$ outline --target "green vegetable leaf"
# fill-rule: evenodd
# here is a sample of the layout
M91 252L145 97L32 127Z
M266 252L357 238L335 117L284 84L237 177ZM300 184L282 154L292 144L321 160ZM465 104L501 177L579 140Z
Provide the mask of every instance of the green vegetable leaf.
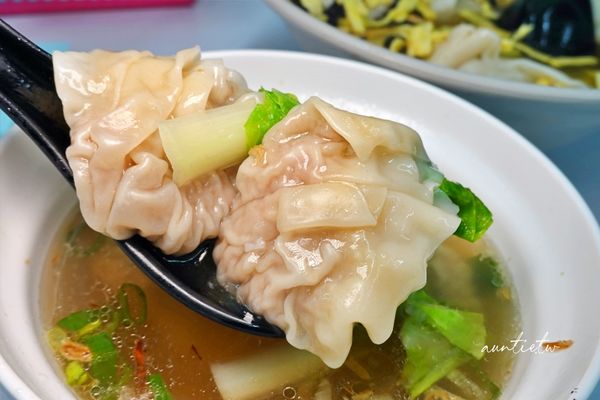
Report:
M504 279L498 263L494 258L479 255L478 257L473 258L471 262L475 281L477 287L486 291L489 289L497 289L505 286Z
M420 322L425 322L446 338L449 342L477 359L481 359L483 355L482 349L485 345L486 333L483 314L473 312L463 311L437 304L437 302L422 290L414 293L407 299L406 312Z
M89 309L75 312L65 317L57 322L57 324L59 327L69 331L78 331L86 326L99 320L99 311L96 309Z
M275 89L269 91L262 88L259 91L264 94L264 101L255 107L244 126L246 133L247 145L248 149L261 143L264 136L270 128L285 117L292 108L300 103L295 95L281 92Z
M91 322L87 324L76 332L76 337L81 337L92 333L99 329L102 325L102 321L100 319L96 319Z
M410 399L416 398L436 382L466 362L472 357L453 345L442 335L413 316L409 316L405 321L400 331L400 337L406 351L406 363L401 377L409 392Z
M427 318L420 310L420 306L424 304L439 304L437 300L432 297L423 289L417 291L412 293L403 304L406 314L415 317L420 323L425 323Z
M92 359L90 371L91 375L100 382L101 386L107 387L114 383L117 367L117 350L109 335L104 332L101 332L88 337L82 342L90 348L92 355Z
M483 317L481 313L462 311L440 305L422 304L421 309L424 314L427 315L429 324L448 339L453 345L470 354L477 359L481 359L483 356L482 348L484 347L486 334Z
M470 360L482 358L483 354L481 350L485 344L486 331L482 314L458 310L442 305L422 289L410 295L403 305L403 312L407 315L400 332L400 337L406 350L406 364L403 374L403 379L409 391L410 399L416 398L435 383L463 364Z
M159 374L153 374L147 377L147 382L154 397L154 400L172 400L172 396L168 389L167 385Z
M64 371L66 376L67 382L70 386L79 386L85 383L89 380L89 374L85 370L84 366L80 362L74 361L70 361L66 366Z
M147 319L147 298L142 288L137 285L130 283L125 283L118 289L118 299L121 313L120 317L121 321L129 321L137 325L143 325Z
M495 385L478 365L470 364L464 368L453 370L445 377L449 381L459 390L460 395L467 399L488 400L494 400L498 398L501 392L498 386ZM465 369L465 371L461 371L461 369Z
M461 222L454 234L469 241L474 242L481 238L485 232L491 225L493 221L492 213L478 197L469 189L458 183L450 181L445 177L438 189L445 193L459 208L458 216L461 218Z

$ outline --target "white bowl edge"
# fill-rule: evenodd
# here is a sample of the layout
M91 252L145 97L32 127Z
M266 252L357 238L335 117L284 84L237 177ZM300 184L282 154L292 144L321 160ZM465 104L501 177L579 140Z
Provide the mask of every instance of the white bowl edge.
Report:
M241 52L229 51L204 54L209 57L220 57L230 60L239 59L235 62L244 63L245 58L284 59L290 62L298 62L309 61L317 64L322 63L340 66L345 68L356 69L366 73L378 74L395 80L399 80L413 87L435 95L469 110L493 126L505 136L515 141L517 147L535 159L538 165L549 172L565 193L587 224L585 228L591 233L591 242L595 245L594 250L600 255L600 232L589 209L571 184L564 176L547 158L524 139L516 134L502 123L468 103L432 86L381 68L375 67L352 61L345 61L329 57L287 52L265 51L245 51ZM0 354L0 379L7 387L10 392L17 396L26 395L28 399L32 393L25 383L11 370L6 360ZM590 366L580 381L581 388L578 395L589 395L593 389L595 382L600 375L600 343L597 343ZM284 79L280 82L272 81L273 86L283 82L283 88L287 89L289 82ZM518 361L516 369L520 368L521 360ZM510 392L511 383L506 391Z

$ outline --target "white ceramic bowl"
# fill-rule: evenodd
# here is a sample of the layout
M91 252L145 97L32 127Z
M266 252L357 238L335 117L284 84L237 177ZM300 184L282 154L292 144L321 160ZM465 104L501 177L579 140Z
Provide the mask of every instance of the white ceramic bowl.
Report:
M265 0L277 13L287 21L300 46L309 51L326 54L358 58L420 78L450 90L485 109L509 124L543 150L551 150L588 135L600 134L600 90L560 89L497 79L470 74L433 64L411 57L393 52L356 37L315 18L288 0Z
M356 62L308 54L261 51L214 52L206 56L224 58L227 64L243 73L252 87L274 87L303 96L319 95L341 107L406 123L421 133L430 156L447 175L474 189L494 212L496 222L488 234L505 258L519 296L524 338L531 343L548 333L548 339L573 339L575 344L569 349L555 354L520 353L503 398L519 400L567 400L585 398L592 391L600 371L600 321L597 317L597 306L600 302L600 234L591 213L568 181L541 153L504 124L472 105L442 90L394 72ZM23 134L15 132L0 141L0 381L19 399L65 400L74 398L45 355L38 318L40 273L49 244L61 221L75 202L73 191ZM569 393L577 390L577 398Z

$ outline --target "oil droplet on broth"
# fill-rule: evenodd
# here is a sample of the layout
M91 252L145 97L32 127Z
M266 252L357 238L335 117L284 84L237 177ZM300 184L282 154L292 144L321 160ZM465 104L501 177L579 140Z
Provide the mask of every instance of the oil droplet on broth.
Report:
M295 388L291 386L287 386L283 389L282 394L285 399L291 400L296 398L297 392Z
M175 399L186 399L217 400L221 399L212 377L210 365L216 363L229 362L279 345L281 341L254 337L212 323L182 306L166 294L132 265L129 261L112 242L107 241L103 248L94 257L81 257L69 256L58 273L49 265L45 268L41 295L42 315L47 330L68 313L94 306L99 307L107 303L112 311L104 315L105 308L100 308L101 320L106 315L112 316L117 308L116 293L121 284L128 282L140 286L146 294L148 303L148 321L141 326L128 322L129 329L121 328L117 335L113 336L123 359L133 366L135 359L131 351L136 340L143 340L146 363L153 373L160 373ZM394 345L389 341L378 347L368 341L355 355L373 378L373 387L379 388L389 384L390 376L399 376L402 369L404 356L401 346ZM345 393L366 392L368 388L357 384L356 378L348 368L343 367L318 378L314 385L310 382L283 382L272 394L269 400L280 399L292 400L311 399L320 380L325 379L330 382L333 393L342 393L340 388L345 387ZM502 314L501 320L495 327L502 325L502 329L494 333L496 339L509 338L518 325L513 323L516 318L516 310L509 299L503 303L512 305L501 309L497 307L498 299L490 297L483 306L486 315ZM449 299L453 296L447 287L436 287L434 278L430 287L432 296ZM98 386L79 394L82 399L94 399L102 395ZM396 400L405 398L405 391L391 387L389 392ZM501 360L499 368L504 376L512 364L512 360ZM482 252L481 248L475 247L468 251L462 249L465 257L472 257ZM440 272L448 269L442 257L436 257ZM56 301L43 301L56 295ZM436 268L429 267L433 277ZM447 245L453 249L454 241ZM369 356L360 356L368 352ZM490 358L498 356L493 353Z

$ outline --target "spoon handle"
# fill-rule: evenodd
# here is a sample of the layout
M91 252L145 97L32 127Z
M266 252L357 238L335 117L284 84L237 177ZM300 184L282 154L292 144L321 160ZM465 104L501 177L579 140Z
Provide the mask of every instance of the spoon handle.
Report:
M73 184L73 176L65 155L66 149L70 143L69 128L65 122L62 110L62 104L55 90L52 60L50 54L41 49L0 19L0 107L40 148L57 168L69 183Z

